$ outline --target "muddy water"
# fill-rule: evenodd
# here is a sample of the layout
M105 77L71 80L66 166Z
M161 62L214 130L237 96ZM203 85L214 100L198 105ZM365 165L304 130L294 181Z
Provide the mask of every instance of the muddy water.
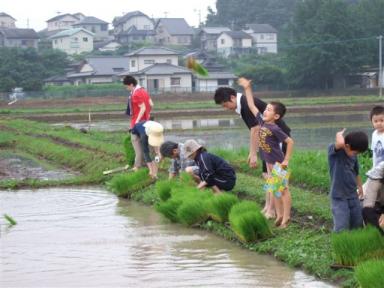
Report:
M290 269L268 256L259 255L242 249L233 244L204 231L197 230L166 222L152 208L123 200L119 200L113 195L99 188L57 188L32 191L0 191L0 212L9 214L19 223L9 228L1 218L0 250L1 266L0 287L331 287L301 272Z

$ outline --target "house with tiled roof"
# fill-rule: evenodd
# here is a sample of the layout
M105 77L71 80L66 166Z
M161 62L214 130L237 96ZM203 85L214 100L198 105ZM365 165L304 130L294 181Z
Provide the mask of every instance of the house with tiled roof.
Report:
M79 54L83 52L89 52L93 50L93 40L94 34L86 29L80 28L74 28L72 29L68 29L60 32L50 37L52 44L52 48L61 50L70 55L75 54Z
M123 72L128 70L128 62L126 57L116 56L95 56L93 57L87 57L80 67L78 71L68 74L67 77L73 84L78 85L82 83L90 84L111 83L116 81L120 78L119 74Z
M253 45L259 54L272 53L277 53L277 36L278 31L273 27L269 24L246 24L246 28L244 31L253 37Z
M16 23L16 19L9 15L9 14L2 12L0 12L0 28L16 28L15 21Z
M87 16L83 18L83 19L76 23L71 26L74 28L83 28L94 33L94 41L103 41L108 39L109 38L108 31L108 22L106 22L98 18L91 16Z
M193 29L190 27L184 18L161 18L157 20L155 27L156 35L156 42L162 45L175 45L188 46L192 44L194 33Z
M135 27L137 26L132 26L127 30L122 32L116 35L115 34L115 38L119 43L123 44L138 43L142 43L146 42L149 43L153 43L155 38L155 31L153 30L140 30Z
M176 66L178 65L178 60L180 53L172 49L167 48L163 47L144 47L131 52L124 55L128 58L129 64L129 72L136 72L144 69L154 64L159 63L165 63L170 64Z
M243 31L224 31L218 36L217 40L217 53L225 57L232 55L236 55L245 54L250 52L252 48L252 43L253 37Z
M1 29L0 30L0 47L6 47L29 48L38 48L38 43L39 37L35 30L31 29L8 28L3 28Z

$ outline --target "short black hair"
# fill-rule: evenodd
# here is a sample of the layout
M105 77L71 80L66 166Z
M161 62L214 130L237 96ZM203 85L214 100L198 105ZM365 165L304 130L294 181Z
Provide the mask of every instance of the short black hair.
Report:
M132 76L128 75L124 77L123 81L124 85L128 85L133 84L135 86L137 86L137 80Z
M237 95L236 91L232 88L228 87L218 87L215 92L214 99L216 104L221 104L225 102L229 102L231 99L231 97L232 95L236 97Z
M280 119L283 118L286 112L286 108L284 104L280 102L276 101L271 101L273 102L268 103L273 106L274 110L274 112L280 116Z
M178 148L178 144L174 142L170 141L165 141L160 147L160 152L163 157L167 157L171 158L172 156L173 149L177 149Z
M354 151L357 151L361 153L366 151L368 149L369 143L368 137L366 133L361 131L357 131L355 132L351 132L346 135L344 139L345 143L350 145L350 149Z
M384 106L380 105L376 105L378 106L374 106L371 111L370 114L370 120L372 121L373 116L378 115L384 114Z

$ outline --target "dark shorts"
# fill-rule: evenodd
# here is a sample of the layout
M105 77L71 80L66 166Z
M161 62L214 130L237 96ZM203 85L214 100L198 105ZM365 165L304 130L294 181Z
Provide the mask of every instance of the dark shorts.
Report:
M348 230L362 227L363 225L362 209L361 208L360 201L357 197L352 199L345 199L331 198L331 205L333 217L334 225L334 231L339 232L343 230Z
M236 183L236 177L232 178L226 179L214 178L212 182L208 183L208 187L212 186L216 186L221 190L229 191L232 190Z

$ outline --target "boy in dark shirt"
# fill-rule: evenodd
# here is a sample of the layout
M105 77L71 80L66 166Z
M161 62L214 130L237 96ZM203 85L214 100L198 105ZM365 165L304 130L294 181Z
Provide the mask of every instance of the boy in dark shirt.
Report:
M359 166L357 154L364 152L368 149L368 136L363 132L352 132L348 134L344 138L343 134L345 129L336 133L335 144L330 144L328 150L328 159L331 181L331 203L334 225L334 231L339 232L346 229L352 229L362 227L363 223L362 211L359 198L363 197L363 192L361 179L359 175Z
M205 148L194 140L187 140L184 144L184 150L185 156L195 161L199 168L199 172L200 182L197 187L199 189L206 187L211 187L215 193L219 193L223 190L227 191L231 190L234 186L236 182L236 175L234 169L223 159L217 156L207 152Z

